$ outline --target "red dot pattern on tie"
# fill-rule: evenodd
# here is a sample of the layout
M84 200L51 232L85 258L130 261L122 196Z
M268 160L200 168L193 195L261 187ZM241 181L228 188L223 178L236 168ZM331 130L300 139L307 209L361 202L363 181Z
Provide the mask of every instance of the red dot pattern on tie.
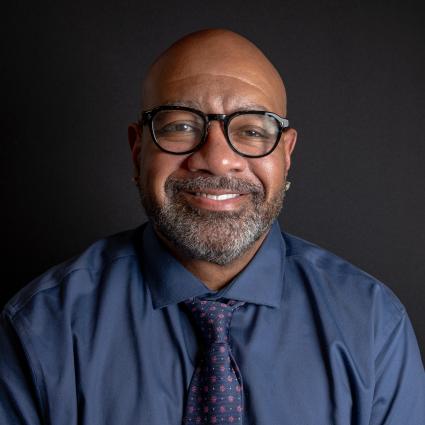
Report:
M199 363L194 372L187 397L186 410L183 425L206 424L242 424L243 390L241 375L232 355L229 344L229 332L230 324L234 310L244 304L230 299L227 303L216 301L199 300L195 298L185 302L200 332L203 342L203 348Z

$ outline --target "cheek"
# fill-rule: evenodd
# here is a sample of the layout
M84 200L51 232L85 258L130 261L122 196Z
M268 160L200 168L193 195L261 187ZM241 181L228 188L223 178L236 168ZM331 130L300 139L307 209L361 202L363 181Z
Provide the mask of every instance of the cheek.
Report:
M269 199L282 189L285 175L285 169L283 157L283 152L277 150L269 156L263 158L259 158L251 167L252 171L261 182L266 192L267 199Z
M165 197L164 186L167 179L170 175L175 175L181 167L182 158L178 156L172 155L156 150L146 149L145 155L141 157L140 166L140 173L142 190L154 196L160 203L164 203Z

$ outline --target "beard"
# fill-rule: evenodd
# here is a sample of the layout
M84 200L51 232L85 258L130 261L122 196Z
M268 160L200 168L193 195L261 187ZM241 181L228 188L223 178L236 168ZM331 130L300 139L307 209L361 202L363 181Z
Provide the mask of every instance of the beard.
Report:
M170 177L166 180L165 187L166 201L163 205L159 204L154 194L139 189L143 206L149 218L158 232L170 242L180 253L189 258L206 261L220 265L227 265L242 255L262 236L267 232L281 211L285 194L283 181L281 190L267 203L264 187L241 179L216 176L204 177L200 176L192 179L178 179ZM194 207L187 202L181 192L204 192L210 189L218 189L227 190L233 193L242 193L250 198L249 203L237 211L210 211Z

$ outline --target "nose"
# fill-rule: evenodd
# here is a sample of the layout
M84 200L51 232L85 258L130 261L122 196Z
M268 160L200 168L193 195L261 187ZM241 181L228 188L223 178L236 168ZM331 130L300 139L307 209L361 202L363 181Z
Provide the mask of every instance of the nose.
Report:
M206 139L201 147L189 156L187 161L187 165L190 171L195 172L202 172L219 176L227 176L244 171L247 165L246 159L232 150L227 141L221 123L217 121L211 121L207 130L207 134Z

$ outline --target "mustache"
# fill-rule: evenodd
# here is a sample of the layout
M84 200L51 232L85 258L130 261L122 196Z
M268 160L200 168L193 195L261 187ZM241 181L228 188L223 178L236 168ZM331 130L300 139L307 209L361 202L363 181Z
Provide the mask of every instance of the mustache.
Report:
M168 195L176 195L179 191L194 192L201 192L204 190L226 190L238 193L250 193L258 197L264 196L265 192L263 186L259 184L255 184L246 180L237 178L233 178L222 176L198 176L198 177L187 179L179 179L171 177L167 178L165 185L165 190Z

